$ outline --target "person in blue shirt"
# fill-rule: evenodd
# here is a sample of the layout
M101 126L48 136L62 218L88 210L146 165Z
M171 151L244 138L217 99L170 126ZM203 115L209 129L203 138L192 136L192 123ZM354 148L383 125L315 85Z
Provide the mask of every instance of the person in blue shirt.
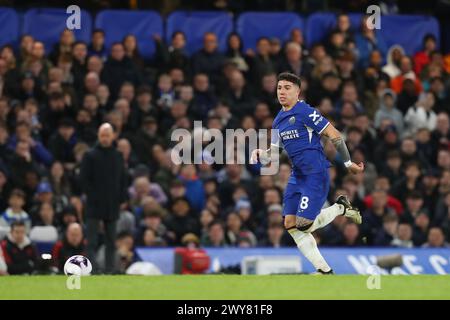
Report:
M300 93L301 81L299 77L291 73L284 72L278 76L277 91L278 100L282 107L272 124L272 132L271 147L267 150L257 149L252 152L251 162L255 163L259 161L263 164L268 164L271 160L271 154L278 151L280 147L286 151L292 163L292 172L285 190L283 198L283 207L284 225L305 257L313 264L319 274L333 274L332 270L320 253L312 232L327 225L338 215L343 215L360 225L362 220L359 210L353 207L347 197L342 195L337 198L336 203L327 208L322 209L329 191L330 181L328 170L330 164L325 156L321 141L321 135L330 138L349 172L356 174L364 171L364 163L357 164L351 161L350 154L340 133L319 111L298 98Z

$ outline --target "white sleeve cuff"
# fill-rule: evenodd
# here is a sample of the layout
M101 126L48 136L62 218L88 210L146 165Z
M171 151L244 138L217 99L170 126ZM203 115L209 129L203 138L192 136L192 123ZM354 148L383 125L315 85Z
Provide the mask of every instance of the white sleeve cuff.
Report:
M319 132L320 135L327 127L330 123L329 121Z

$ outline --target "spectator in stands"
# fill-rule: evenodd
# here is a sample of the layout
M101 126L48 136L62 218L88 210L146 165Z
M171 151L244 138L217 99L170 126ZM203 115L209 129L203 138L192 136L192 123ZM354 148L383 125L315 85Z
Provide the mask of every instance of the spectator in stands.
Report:
M173 232L175 236L174 240L174 244L179 245L181 242L181 238L187 233L193 233L198 235L200 231L199 228L198 218L194 215L191 207L189 203L186 198L177 198L172 201L170 208L170 214L166 218L164 223L169 231Z
M359 247L364 245L366 244L362 241L360 231L358 225L352 222L348 222L350 223L345 223L343 227L342 234L343 236L341 242L338 244L341 245L351 247Z
M204 247L226 247L225 234L223 223L218 220L214 220L209 224L208 228L208 232L201 240L201 246Z
M69 178L62 163L56 160L52 165L50 169L50 175L49 180L51 187L58 202L62 202L66 201L62 198L69 197L72 193Z
M430 168L430 164L428 159L424 157L424 155L418 151L417 145L417 141L416 141L411 137L405 136L407 137L404 137L401 143L400 150L400 154L402 158L402 162L406 164L407 163L413 161L414 161L418 162L420 167L424 169Z
M399 223L397 231L392 242L391 241L391 246L403 248L413 248L414 246L414 242L413 244L412 237L413 233L411 224L407 223Z
M231 212L227 214L226 223L226 230L225 237L227 244L231 245L232 246L237 246L239 238L239 236L242 230L242 221L240 215L235 212Z
M372 193L372 198L373 200L372 207L364 212L363 225L364 234L367 234L368 239L367 240L370 245L373 245L377 235L383 227L383 217L391 213L395 213L392 209L387 206L387 194L385 190L375 189Z
M99 144L85 154L81 166L81 180L84 192L87 196L86 215L86 229L88 245L88 254L94 260L97 245L99 222L103 221L105 233L105 264L104 269L106 273L114 271L114 242L116 235L116 222L119 216L119 208L127 200L123 159L120 153L113 147L114 137L114 132L111 125L106 123L99 127L98 136Z
M121 153L124 160L124 165L125 169L129 176L133 173L133 169L139 164L132 149L130 142L125 138L123 138L118 140L117 145L117 150ZM127 180L127 184L129 184L128 178Z
M430 53L436 50L437 44L436 37L432 34L426 34L423 39L423 51L421 51L417 52L414 56L414 71L418 76L420 75L423 68L430 63L430 56L429 58Z
M257 41L256 48L256 53L253 53L253 51L250 51L250 80L255 84L259 84L261 79L265 74L277 72L278 68L277 64L272 59L270 55L270 40L266 37L262 37ZM258 86L256 89L257 90L261 89Z
M302 58L302 48L298 43L294 42L288 42L285 47L284 56L283 56L278 69L281 73L287 71L295 74L298 76L304 76L306 73L312 71L307 69L306 70Z
M73 45L75 41L75 37L73 31L68 29L66 29L61 32L60 38L58 42L54 44L52 52L49 54L49 58L53 65L56 65L60 56L64 54L71 54L72 50L72 45Z
M99 57L95 55L91 55L93 56L88 56L87 61L87 73L93 72L95 73L100 77L102 71L104 66L104 64L103 60Z
M403 115L396 107L396 94L390 89L386 89L382 94L381 98L381 102L378 110L375 114L374 125L378 130L383 119L388 119L392 121L396 128L399 134L402 135L403 131L404 122L403 121Z
M123 233L118 234L115 242L116 249L114 253L113 266L112 273L117 274L124 274L128 267L136 260L136 256L134 252L134 240L132 234L125 232L121 232ZM104 265L106 259L105 255L106 253L106 249L103 245L99 250L97 256L97 261L98 265Z
M197 174L197 168L192 164L184 164L180 170L180 174L178 178L183 182L186 188L186 197L195 212L200 212L204 208L205 204L205 200L204 187L203 182L199 178Z
M282 224L274 222L274 223L269 224L267 231L267 236L264 238L259 242L259 246L266 247L271 247L275 248L284 247L288 245L283 237L284 231Z
M354 36L351 27L350 19L348 15L349 14L341 13L337 16L336 23L336 25L334 29L342 33L343 33L345 42L349 43L348 42L353 40Z
M148 176L139 176L134 179L133 186L129 191L129 196L131 205L135 206L141 203L142 199L146 196L151 196L155 199L157 203L161 204L165 204L168 200L166 195L160 186L156 183L151 183Z
M195 74L193 80L194 97L192 101L191 109L189 111L190 115L197 120L206 120L208 114L210 110L214 108L217 104L217 98L213 92L212 88L210 86L210 79L207 74L203 73Z
M18 123L17 122L16 127L15 134L10 136L8 147L12 150L16 149L18 141L26 141L30 147L31 155L37 162L49 166L53 160L53 156L45 146L39 141L33 138L31 134L31 129L29 123L22 121Z
M392 79L396 77L401 74L401 71L400 66L402 58L405 54L403 47L397 44L391 46L388 51L386 61L387 61L386 65L381 69L385 73Z
M75 255L87 255L86 246L82 228L80 224L76 223L71 223L67 228L63 239L57 242L54 246L52 250L52 254L53 264L59 271L61 274L64 270L64 265L68 258Z
M390 246L397 235L398 223L399 220L397 215L393 211L383 217L383 227L377 233L374 240L374 246Z
M38 267L39 261L37 250L28 237L25 224L23 221L16 221L11 224L11 230L6 239L1 242L1 245L5 261L7 265L8 273L12 275L29 274L33 274Z
M75 133L75 125L73 121L69 118L65 119L62 119L59 124L57 133L52 136L49 141L49 148L55 160L61 161L63 163L74 163L75 161L73 149L78 141Z
M26 57L28 58L22 62L21 69L24 72L28 71L31 72L38 64L39 69L34 71L34 76L45 80L49 70L52 65L50 61L46 58L45 46L43 42L39 41L34 41L32 45L30 54Z
M419 213L419 214L415 219L413 229L413 241L415 246L421 246L427 241L427 237L429 230L430 225L430 221L429 216L425 213Z
M343 33L338 30L332 30L329 35L326 47L327 54L331 56L334 60L338 57L340 53L347 50L345 41L345 37L344 33Z
M135 36L131 34L128 34L128 35L124 37L123 42L122 42L124 47L126 56L128 56L133 62L135 66L139 68L144 68L145 64L144 60L139 51L137 40Z
M19 52L19 56L18 63L19 65L28 58L31 54L31 53L33 46L34 40L33 36L32 36L28 34L23 34L20 38Z
M38 226L55 226L56 223L55 218L55 212L54 208L52 204L48 202L45 202L40 204L38 212L37 222L33 223L33 225Z
M240 36L237 32L233 32L228 35L227 42L227 50L225 56L232 62L236 65L238 70L244 73L249 72L249 66L247 61L247 57L244 56L243 51L243 47L242 40Z
M368 16L363 16L361 23L361 29L360 33L356 34L355 39L356 45L358 52L358 65L361 67L366 67L368 60L371 51L375 50L379 50L382 54L383 58L387 51L387 47L385 41L380 33L375 31L375 28L369 28Z
M75 90L81 90L85 76L87 72L87 54L88 56L87 46L84 42L78 41L72 45L72 56L73 60L71 70L71 72L74 78L74 83Z
M400 146L398 133L396 128L391 121L382 121L380 125L379 135L382 140L377 142L375 149L373 153L373 159L377 166L379 171L383 163L385 163L387 155L390 151L398 150Z
M236 70L231 73L228 83L228 87L223 97L226 102L231 106L232 106L231 111L233 114L242 115L248 115L252 113L254 109L255 103L252 92L243 75L241 71Z
M112 44L111 49L111 53L108 59L105 63L101 76L102 82L108 86L113 98L116 97L122 84L127 81L131 82L134 86L138 86L141 82L141 76L139 71L136 66L130 58L126 56L125 51L123 44L117 42Z
M153 36L156 45L156 49L155 60L157 64L162 66L162 71L165 72L173 68L179 68L183 70L185 74L189 73L190 69L190 64L189 57L186 51L186 35L181 31L177 31L172 34L171 39L171 44L167 46L158 34Z
M399 152L395 150L388 152L386 159L386 163L382 167L381 174L389 179L389 181L391 185L402 178L403 177L403 173L401 169L402 167L402 159Z
M98 56L101 60L105 61L107 58L107 52L106 48L104 44L105 40L105 34L103 30L99 29L94 29L92 33L91 40L91 42L88 48L88 52L89 56L94 56L92 55Z
M428 240L424 245L423 243L422 247L427 248L450 248L450 244L446 242L442 228L438 227L431 227L429 231L428 236Z
M8 230L14 222L22 222L25 228L27 233L31 230L31 221L30 217L27 212L22 209L25 205L25 194L22 190L18 189L13 189L10 194L8 201L9 206L6 210L0 217L0 228Z
M436 115L433 109L435 103L435 99L433 94L428 92L420 95L417 103L409 108L404 118L407 132L407 134L412 135L416 134L417 130L421 128L426 128L432 132L436 127Z
M406 163L404 171L405 177L395 183L392 187L392 195L399 199L401 202L405 201L407 194L412 191L417 190L422 191L423 187L420 180L421 172L420 164L416 161L412 161L407 163Z
M199 51L194 54L191 59L192 66L192 70L193 74L204 73L208 76L212 83L215 84L218 80L218 75L221 68L224 62L224 55L218 51L218 40L216 34L212 32L208 32L204 34L203 41L203 48Z

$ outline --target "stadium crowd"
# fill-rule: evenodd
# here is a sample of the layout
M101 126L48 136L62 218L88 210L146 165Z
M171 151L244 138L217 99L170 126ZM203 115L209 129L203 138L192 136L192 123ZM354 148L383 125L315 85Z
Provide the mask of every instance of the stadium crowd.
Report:
M439 50L435 36L427 35L423 41L423 49L409 57L399 44L388 48L379 34L362 23L359 32L351 33L348 15L341 14L326 40L306 49L302 31L295 28L286 44L275 38L260 38L255 49L243 52L239 33L229 34L227 52L219 52L217 34L205 33L202 49L190 56L184 51L187 35L176 31L168 44L155 34L156 54L152 57L141 57L135 36L129 35L108 50L104 46L105 30L94 30L91 43L77 42L72 31L66 29L52 50L47 53L42 42L28 35L21 36L19 51L6 44L0 51L0 236L0 273L24 273L34 272L40 258L34 243L54 239L53 264L60 270L68 256L86 253L85 228L85 187L81 172L84 155L97 143L97 130L102 123L108 122L114 127L115 147L122 154L126 179L126 200L120 207L116 244L116 270L122 272L136 257L133 249L138 246L153 247L184 245L188 243L206 247L238 246L243 247L263 246L276 247L294 245L282 226L282 194L292 169L283 155L277 175L260 176L258 165L218 164L173 164L170 151L176 143L170 139L172 131L178 128L193 130L193 120L201 120L205 129L269 129L280 107L276 97L277 73L288 70L302 77L302 98L314 106L343 133L354 162L365 162L365 173L358 175L348 175L331 142L322 141L331 165L331 190L327 199L331 205L338 194L346 194L363 213L363 224L359 226L340 217L315 235L321 246L339 246L449 247L450 238L450 57ZM99 231L98 261L104 259L103 231Z

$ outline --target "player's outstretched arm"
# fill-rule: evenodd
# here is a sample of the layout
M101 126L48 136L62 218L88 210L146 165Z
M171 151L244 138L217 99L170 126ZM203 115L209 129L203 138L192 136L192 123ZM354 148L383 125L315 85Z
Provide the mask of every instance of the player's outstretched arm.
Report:
M323 130L322 135L326 136L331 139L331 141L340 155L344 162L345 167L352 173L355 174L362 172L364 169L364 165L362 162L358 164L352 162L349 152L340 132L330 123L327 127Z

